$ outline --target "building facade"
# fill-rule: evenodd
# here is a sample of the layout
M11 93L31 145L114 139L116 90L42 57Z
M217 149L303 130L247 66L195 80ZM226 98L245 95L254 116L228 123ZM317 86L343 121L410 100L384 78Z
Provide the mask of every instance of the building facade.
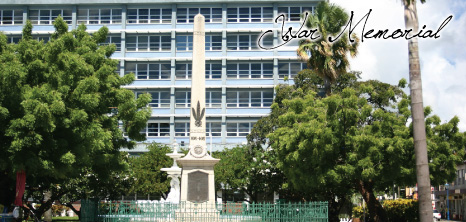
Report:
M457 165L457 169L456 176L455 180L445 185L434 188L433 194L435 194L435 206L438 211L442 212L443 218L447 218L447 207L449 207L450 219L462 220L466 220L466 163L462 163L464 164Z
M28 0L2 0L0 4L0 30L7 35L10 42L18 42L21 37L21 30L27 19L31 20L34 26L32 35L39 40L48 41L54 30L52 22L60 14L69 25L69 30L74 29L81 24L86 24L88 32L93 33L103 26L110 28L106 43L114 43L118 49L111 57L120 61L119 67L120 75L133 72L137 80L125 87L134 91L136 97L142 93L151 93L152 115L144 132L148 140L130 152L145 152L145 144L152 142L171 144L176 140L183 147L187 148L189 144L189 129L191 73L191 66L193 42L193 17L200 12L206 18L206 119L207 126L206 140L209 148L215 151L245 143L247 135L257 120L269 114L274 95L274 87L281 83L293 84L292 78L306 66L298 58L296 54L298 40L293 40L282 46L271 50L263 50L257 46L258 35L268 30L273 30L263 38L262 44L269 47L282 44L281 30L288 31L289 26L296 30L302 25L301 14L306 11L312 12L320 0L293 1L281 0L270 1L206 0L170 0L166 1L146 0L101 0L97 1L85 0ZM284 14L284 18L276 19L279 14Z

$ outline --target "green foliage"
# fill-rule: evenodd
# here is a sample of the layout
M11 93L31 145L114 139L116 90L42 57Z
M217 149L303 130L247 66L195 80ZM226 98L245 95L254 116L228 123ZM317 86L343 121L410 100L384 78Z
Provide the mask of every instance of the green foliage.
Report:
M105 28L99 30L99 38L95 39L85 32L84 25L69 33L67 23L59 16L54 23L56 30L50 41L45 44L31 38L32 25L27 21L23 31L23 37L18 44L6 44L6 37L0 33L0 170L3 180L14 181L16 172L25 169L28 184L25 199L29 194L42 200L41 196L45 190L54 190L52 198L41 211L51 206L51 201L58 199L67 192L87 193L79 189L65 189L68 185L72 187L78 184L88 184L84 179L84 175L90 175L102 181L110 181L127 168L127 162L119 151L121 147L133 148L136 141L146 139L139 132L145 125L151 113L150 108L146 108L146 104L150 101L150 97L135 98L133 93L121 86L131 83L134 78L133 74L121 77L116 72L118 61L109 58L116 48L112 46L99 46L99 42L109 31ZM130 138L123 137L122 131L118 126L120 121ZM9 183L2 183L2 190L8 190ZM111 107L117 107L117 112L112 113ZM12 200L1 199L7 202Z
M149 151L140 155L139 157L132 157L130 161L131 168L132 172L132 176L135 180L133 185L129 191L144 195L151 194L158 194L162 195L169 190L170 185L170 181L167 177L167 173L160 170L162 168L167 168L172 166L173 160L169 157L165 155L171 152L171 149L167 146L154 143L146 147Z
M248 146L239 146L229 149L225 148L223 151L213 153L213 157L221 159L219 163L215 165L215 181L217 189L221 189L222 185L231 189L247 193L250 197L250 202L257 202L260 194L264 194L272 195L275 190L276 192L283 182L282 181L282 175L273 162L269 153L262 150L255 150Z
M361 206L355 206L354 208L353 206L352 213L352 218L363 218L364 216L364 211L365 209Z
M410 222L419 221L419 204L417 200L399 199L395 200L385 200L383 204L385 211L386 209L388 222Z
M343 199L352 192L357 191L367 198L366 203L375 204L374 192L386 190L395 184L401 186L411 186L415 184L415 160L412 135L412 127L407 124L411 114L409 110L409 99L399 87L376 81L356 82L356 74L348 73L339 78L341 89L335 85L333 94L324 98L316 96L315 87L307 84L319 84L317 74L309 70L298 73L297 85L302 87L277 87L277 95L281 95L280 91L284 88L286 96L274 101L271 115L276 117L268 127L274 129L267 137L278 159L278 165L295 189L305 192L311 191L321 195L315 198L326 198L331 205L336 196ZM458 132L458 117L454 118L447 123L441 125L438 116L428 116L426 120L431 177L432 185L438 185L454 179L456 170L455 165L461 163L464 158L465 134ZM426 108L426 113L430 115L430 108Z
M52 205L52 214L56 216L60 216L60 213L64 211L69 211L67 210L71 209L63 205Z
M347 54L353 57L357 56L357 50L359 43L358 38L353 34L352 39L356 39L354 42L350 42L347 33L342 34L342 37L335 41L334 40L340 33L341 28L347 23L349 16L344 9L337 5L331 4L326 1L322 1L317 6L314 14L311 14L306 22L306 26L311 29L317 28L319 30L321 38L314 41L307 39L301 40L297 53L300 58L307 62L309 68L314 69L316 74L324 80L324 84L327 96L331 94L331 88L330 84L336 82L339 76L347 72L347 70L350 66Z

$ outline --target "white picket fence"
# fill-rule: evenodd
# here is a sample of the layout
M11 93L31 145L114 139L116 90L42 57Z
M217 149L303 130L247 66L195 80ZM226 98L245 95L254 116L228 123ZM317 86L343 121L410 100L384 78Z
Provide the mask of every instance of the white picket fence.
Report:
M352 219L350 218L340 218L340 222L352 222Z

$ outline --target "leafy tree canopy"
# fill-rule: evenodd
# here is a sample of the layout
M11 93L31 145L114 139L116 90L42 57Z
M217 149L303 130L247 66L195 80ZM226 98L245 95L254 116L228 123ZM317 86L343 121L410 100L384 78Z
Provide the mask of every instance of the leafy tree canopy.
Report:
M148 152L144 153L137 157L132 157L130 161L132 176L134 179L134 183L129 192L145 195L155 194L162 196L169 190L170 185L170 181L167 176L167 173L160 170L162 168L167 168L172 166L173 160L165 154L170 153L171 149L167 146L154 143L148 146L147 145Z
M402 90L407 81L401 79L399 87L373 80L357 83L355 74L347 73L340 78L343 87L334 91L332 95L324 98L318 97L313 89L320 83L316 74L311 71L302 71L296 79L296 85L289 98L283 99L281 104L276 102L272 106L272 112L281 113L274 131L267 136L278 157L278 165L296 189L305 191L312 190L319 192L323 188L334 191L353 190L361 193L368 205L372 217L384 217L383 209L375 198L374 191L387 189L395 185L414 186L416 180L415 173L416 169L412 135L412 127L407 123L410 119L409 98ZM455 117L447 123L441 124L439 117L431 114L431 110L428 106L425 110L427 127L431 178L434 186L455 179L456 165L464 160L465 134L458 131L459 118ZM315 87L307 85L318 83ZM332 86L337 89L339 85Z
M92 35L88 34L84 25L79 26L76 30L69 31L66 23L60 16L54 23L55 31L50 41L45 43L32 39L32 24L28 21L23 30L23 37L18 44L7 44L6 35L0 34L0 168L2 184L11 184L6 181L14 181L16 171L26 170L28 189L43 189L50 190L52 186L78 178L89 172L101 180L109 179L113 175L112 171L128 167L120 152L120 147L133 148L136 141L146 139L139 132L145 125L150 115L150 109L145 107L150 100L149 94L136 99L131 91L121 87L132 82L135 76L131 74L120 77L116 70L118 61L110 58L116 48L113 44L106 46L99 45L105 40L108 30L105 26ZM118 123L122 124L131 141L123 136ZM10 205L12 198L1 199L3 204ZM1 190L12 190L9 186ZM58 192L52 197L58 199Z
M262 150L253 149L249 146L238 146L230 149L225 148L223 151L215 152L213 156L220 159L219 163L215 165L215 179L217 190L224 188L228 188L235 191L239 191L248 194L250 202L258 202L261 196L272 196L274 192L279 190L279 188L283 183L283 178L281 174L269 153Z

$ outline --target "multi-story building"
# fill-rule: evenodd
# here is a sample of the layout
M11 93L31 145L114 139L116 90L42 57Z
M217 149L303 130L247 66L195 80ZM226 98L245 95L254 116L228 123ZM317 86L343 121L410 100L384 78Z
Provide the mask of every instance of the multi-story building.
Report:
M293 77L306 65L297 59L296 50L299 41L294 40L283 46L270 50L261 50L257 44L257 36L267 30L273 31L262 40L264 45L281 45L282 19L275 20L280 13L286 15L283 30L287 31L289 27L300 28L302 21L301 14L305 11L312 12L317 3L323 0L297 0L293 1L281 0L268 1L220 0L170 0L166 1L148 0L57 0L53 1L47 0L2 0L0 4L0 30L6 34L10 42L16 42L20 40L22 27L28 18L34 24L33 35L37 38L46 42L54 31L52 22L60 14L68 24L70 29L74 29L81 24L87 25L87 29L91 34L103 26L110 28L106 43L114 43L118 49L111 57L120 61L120 76L131 72L135 73L136 81L126 87L134 91L136 96L146 92L152 94L152 115L144 132L147 136L147 142L158 142L164 144L170 144L176 141L187 148L189 141L190 94L193 39L193 17L199 13L205 15L206 45L206 117L207 127L206 140L210 149L217 150L245 143L247 135L257 120L269 114L274 95L274 87L280 83L292 83ZM146 147L142 144L134 152L143 152Z
M465 219L466 211L466 163L462 163L464 164L457 165L457 171L455 180L445 185L441 186L435 188L433 192L437 198L435 200L435 205L436 209L443 213L446 219L447 212L447 208L449 207L450 219L463 220Z

